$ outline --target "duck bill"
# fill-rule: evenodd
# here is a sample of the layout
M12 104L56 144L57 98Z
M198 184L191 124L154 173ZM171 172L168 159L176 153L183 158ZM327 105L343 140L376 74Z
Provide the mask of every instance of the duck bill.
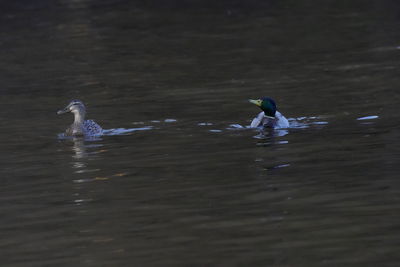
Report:
M256 105L260 107L261 106L261 102L263 102L259 99L257 100L249 99L249 102Z
M67 108L64 108L64 109L57 111L58 116L59 115L64 114L69 112L71 111Z

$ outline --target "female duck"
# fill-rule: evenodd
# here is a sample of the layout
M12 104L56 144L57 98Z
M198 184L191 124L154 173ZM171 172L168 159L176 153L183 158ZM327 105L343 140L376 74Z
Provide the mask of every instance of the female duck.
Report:
M58 115L70 112L74 113L74 121L71 125L66 131L66 135L71 136L97 136L102 135L103 131L101 127L97 123L92 120L85 120L86 109L84 105L81 101L77 100L72 100L63 110L59 110L57 113Z
M277 110L276 104L274 100L268 97L264 97L256 100L249 100L249 102L254 104L258 106L263 111L256 116L252 121L250 127L255 128L260 126L274 128L288 128L289 124L288 120Z

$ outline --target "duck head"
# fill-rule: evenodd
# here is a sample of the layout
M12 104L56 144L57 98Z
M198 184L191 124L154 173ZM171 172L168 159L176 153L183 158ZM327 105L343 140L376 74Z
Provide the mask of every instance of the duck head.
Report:
M82 101L78 100L73 100L63 109L58 111L57 113L58 115L71 112L75 114L78 113L84 113L86 109Z
M86 112L86 109L82 101L78 100L73 100L63 109L58 111L57 113L58 115L71 112L72 113L75 115L75 120L83 120Z
M273 118L275 118L275 114L277 110L275 101L271 98L267 97L263 97L263 98L255 100L250 99L249 102L254 104L258 106L262 111L264 111L265 116Z

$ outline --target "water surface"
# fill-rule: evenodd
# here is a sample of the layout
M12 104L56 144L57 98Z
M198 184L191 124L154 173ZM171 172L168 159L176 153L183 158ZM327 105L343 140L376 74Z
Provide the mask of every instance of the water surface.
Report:
M397 266L400 234L398 165L399 157L399 36L398 5L392 1L323 1L251 1L247 3L182 1L141 3L126 1L58 1L1 3L0 15L1 137L0 205L1 261L4 266L373 266ZM89 117L108 130L108 135L93 140L57 138L72 121L72 115L57 116L56 112L72 99L80 99L86 103ZM282 133L268 131L262 135L255 129L243 129L259 111L246 100L266 95L275 99L281 112L291 120L291 128Z

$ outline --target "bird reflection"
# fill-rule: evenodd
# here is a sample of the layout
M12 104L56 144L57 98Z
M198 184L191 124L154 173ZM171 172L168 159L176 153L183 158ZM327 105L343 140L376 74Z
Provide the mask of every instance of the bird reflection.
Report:
M83 137L74 137L70 139L73 143L71 149L74 153L72 156L72 168L76 169L75 170L75 173L81 173L97 171L100 169L96 169L90 170L88 168L87 159L95 154L102 152L102 150L90 152L87 151L88 145L84 143L87 141L94 141L101 140L100 138L90 139ZM99 144L95 144L97 145L92 145L89 147L100 147L103 145Z
M72 157L79 160L79 159L86 158L87 156L86 148L84 142L84 138L82 137L74 137L72 138L73 144L72 150L76 153ZM77 164L77 167L80 168L83 166L79 164ZM86 165L84 164L82 165L84 166ZM78 163L80 162L76 162Z
M282 129L271 129L262 127L261 129L260 127L258 134L254 136L254 138L262 140L268 140L270 144L276 143L280 144L283 142L281 141L276 141L275 138L278 137L282 137L288 134L289 133L288 130ZM287 143L287 141L284 141L284 143Z
M261 173L265 174L265 171L270 171L283 168L290 167L290 163L285 159L285 155L284 153L286 150L284 145L288 144L290 142L287 140L283 140L282 137L288 134L288 131L283 129L276 129L260 128L258 135L253 137L257 139L256 146L262 148L256 150L256 157L254 161L260 170L260 174ZM267 150L263 148L268 148Z

